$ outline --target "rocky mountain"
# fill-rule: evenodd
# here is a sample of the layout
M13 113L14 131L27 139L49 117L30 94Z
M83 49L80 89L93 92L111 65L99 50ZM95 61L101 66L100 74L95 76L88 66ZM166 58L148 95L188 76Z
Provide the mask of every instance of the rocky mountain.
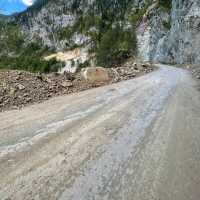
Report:
M22 28L23 32L29 40L42 40L43 44L51 47L55 47L57 50L70 49L75 46L79 46L86 45L91 42L91 36L102 30L99 30L100 23L110 23L116 22L116 17L120 20L125 13L125 9L132 3L132 0L112 0L108 1L90 0L59 0L55 1L51 0L38 0L35 4L26 11L15 16L15 20L20 23ZM104 17L104 22L102 21Z
M111 20L113 24L117 21L122 21L122 15L124 15L123 22L128 27L133 23L137 26L138 52L139 59L148 60L162 60L163 56L161 46L165 45L160 43L168 33L171 25L171 7L169 6L171 0L162 1L156 0L128 0L124 1L116 0L105 1L91 0L68 0L70 1L62 0L55 1L49 0L40 0L32 7L15 17L15 18L21 25L23 32L26 36L27 40L35 40L42 41L43 44L56 49L58 51L71 49L82 46L90 48L93 43L94 45L94 37L98 37L101 31L100 21L103 14L106 16L104 21L110 12L110 15L116 15L115 19ZM110 22L109 20L105 24Z
M78 48L78 52L87 52L91 54L92 58L96 58L95 62L99 65L108 67L120 63L127 58L136 53L136 46L135 23L129 14L131 14L134 2L133 0L100 0L60 0L56 1L50 0L37 0L34 5L26 10L25 12L14 15L8 24L7 28L1 28L4 33L3 40L8 40L4 46L8 46L13 38L15 38L13 42L19 44L18 49L22 50L30 47L25 51L13 51L14 48L3 48L4 58L0 60L5 60L5 56L10 55L9 49L15 57L21 57L17 60L17 64L13 66L13 62L9 63L3 63L3 66L12 66L9 68L15 68L22 65L27 69L26 65L31 65L30 69L38 70L40 62L35 68L35 62L30 62L31 58L24 59L25 54L36 48L39 53L38 55L44 57L40 52L44 52L44 47L51 51L58 52L71 51ZM74 65L82 67L90 65L90 62L78 58L70 60L71 66ZM7 37L7 33L14 32L9 29L15 30L17 37ZM65 55L65 57L75 57L72 55ZM34 56L35 52L33 51L30 53ZM25 62L20 63L21 59ZM29 63L25 63L28 59ZM24 41L22 46L22 40ZM9 57L7 60L11 60ZM44 67L46 69L46 63Z
M87 42L87 37L81 34L74 34L79 31L75 29L72 37L71 29L79 19L78 11L80 10L86 12L90 5L90 1L84 1L68 0L70 1L62 0L55 1L47 0L45 1L39 0L31 7L26 11L15 16L15 20L20 23L23 32L28 40L41 40L43 44L52 47L56 48L58 50L68 48L68 43L70 47L75 44L80 45ZM63 32L63 36L61 36L61 32Z
M37 0L33 6L29 8L24 12L13 16L10 22L15 24L23 34L25 43L28 44L33 42L47 47L56 52L72 50L78 48L84 49L83 52L90 52L95 53L99 64L108 66L114 63L114 65L116 60L121 61L121 59L131 55L135 55L140 59L146 61L169 63L198 63L200 59L199 55L200 43L199 37L200 31L200 4L198 0L108 0ZM80 63L76 60L78 64L85 65L89 63ZM73 60L71 64L75 64Z
M172 0L170 12L164 12L160 10L156 9L156 6L151 6L149 13L149 19L143 22L142 26L145 27L144 31L139 33L140 54L141 58L158 62L177 64L194 63L199 63L200 59L200 39L200 2L197 0Z
M6 15L0 14L0 22L2 23L3 22L7 22L10 18L11 17Z
M200 59L200 39L199 41L200 35L200 4L199 0L186 0L188 1L180 0L172 0L171 23L171 28L165 37L160 41L159 46L157 53L157 60L163 62L182 63L180 64L189 63L199 63Z
M3 20L7 17L5 15L0 14L0 20Z

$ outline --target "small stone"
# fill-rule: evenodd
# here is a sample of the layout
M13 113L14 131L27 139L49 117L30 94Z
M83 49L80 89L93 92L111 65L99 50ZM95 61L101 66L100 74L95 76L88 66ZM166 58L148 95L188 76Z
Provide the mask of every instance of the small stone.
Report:
M64 71L64 75L67 80L73 81L75 78L73 74L69 72Z
M36 76L36 78L42 81L43 79L41 72L40 74L39 72Z
M188 66L185 67L188 69L190 69L191 68L189 64Z
M69 81L64 81L66 82L62 82L60 85L65 88L72 87L73 85L73 83Z
M128 75L129 78L133 78L136 77L136 74L133 73Z
M28 93L26 93L22 96L25 97L29 96Z
M33 99L31 98L26 98L26 101L27 103L31 101Z
M46 77L45 80L45 82L50 83L52 82L50 78Z
M11 88L9 94L12 96L15 94L16 90L15 88Z
M146 64L142 64L143 69L144 68L147 68L147 65Z
M16 88L20 90L24 90L25 88L26 87L21 84L17 84L16 87Z
M17 81L20 80L20 76L16 76L16 79Z
M200 75L199 75L195 78L200 79Z

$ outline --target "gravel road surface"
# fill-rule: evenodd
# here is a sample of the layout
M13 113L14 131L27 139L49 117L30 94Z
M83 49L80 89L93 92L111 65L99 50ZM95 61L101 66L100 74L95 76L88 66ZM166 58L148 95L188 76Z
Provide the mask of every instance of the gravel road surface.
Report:
M27 107L22 110L0 113L0 200L7 200L200 200L200 94L196 87L196 83L187 71L160 64L158 70L144 76L131 80L66 96L57 97L43 103Z

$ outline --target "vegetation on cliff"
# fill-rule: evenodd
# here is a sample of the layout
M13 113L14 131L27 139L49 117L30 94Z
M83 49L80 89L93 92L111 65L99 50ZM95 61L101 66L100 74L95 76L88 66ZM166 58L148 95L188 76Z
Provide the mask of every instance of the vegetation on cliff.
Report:
M42 59L43 55L47 52L49 51L48 47L43 46L39 43L34 42L26 43L25 43L23 34L21 33L20 28L18 25L14 24L2 24L1 28L0 29L1 33L0 40L0 69L4 68L11 69L20 69L35 72L39 71L44 72L57 71L61 66L62 68L62 63L60 63L55 60L46 61Z
M60 15L64 12L73 14L76 18L75 23L71 26L61 27L54 30L54 34L57 41L69 41L73 37L75 33L82 34L90 38L90 51L96 54L97 64L102 66L109 67L122 62L129 57L137 54L137 44L136 33L135 31L139 21L141 21L148 7L154 1L147 0L142 8L134 7L133 0L96 0L90 4L83 4L88 1L77 0L73 0L69 2L62 0L56 2L52 0L37 0L34 5L27 9L28 10L15 16L15 20L8 23L0 21L0 23L6 23L4 24L0 24L0 68L19 69L29 70L35 72L35 71L48 72L55 71L62 67L62 63L56 62L55 60L47 61L43 60L43 56L50 51L48 47L44 45L42 41L28 41L22 33L21 30L21 25L28 22L28 17L34 16L44 8L52 3L62 7ZM171 0L158 0L158 5L165 10L171 9ZM65 50L71 49L77 47L76 45L71 42L65 42L66 46ZM169 22L163 22L164 26L169 29L170 25ZM89 7L86 9L86 5ZM50 20L49 23L53 23Z

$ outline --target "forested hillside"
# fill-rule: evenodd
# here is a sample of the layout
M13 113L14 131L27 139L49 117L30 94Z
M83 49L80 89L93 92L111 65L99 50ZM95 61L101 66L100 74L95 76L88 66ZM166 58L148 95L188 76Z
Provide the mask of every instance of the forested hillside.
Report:
M30 7L24 12L13 15L7 24L1 26L0 55L0 68L22 69L34 71L40 71L45 72L56 71L63 65L54 60L49 62L43 60L43 56L51 52L66 51L78 48L83 48L96 55L96 64L101 66L108 67L121 63L131 56L137 56L138 49L137 42L136 30L140 23L143 19L151 5L156 4L158 8L165 10L166 12L170 12L171 4L170 0L165 1L161 0L156 1L150 0L91 0L60 0L56 1L50 0L37 0L34 5ZM170 22L165 22L165 26L170 28ZM90 63L83 63L85 67Z

